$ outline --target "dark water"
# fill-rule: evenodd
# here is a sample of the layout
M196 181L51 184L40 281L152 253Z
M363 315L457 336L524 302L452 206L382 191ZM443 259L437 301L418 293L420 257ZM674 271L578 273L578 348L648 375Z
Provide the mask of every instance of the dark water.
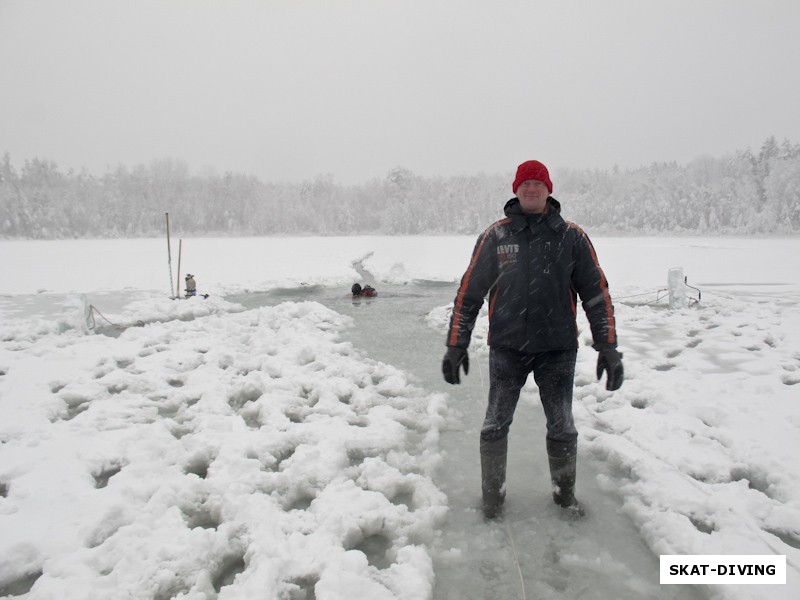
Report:
M443 382L440 369L444 349L444 333L429 327L424 318L434 308L452 303L456 290L455 284L419 281L405 286L377 285L378 298L353 300L348 288L307 287L233 296L226 298L250 308L288 301L317 301L355 321L344 336L373 359L397 366L411 375L412 382L432 393L447 393L450 418L440 440L444 463L436 483L448 496L450 511L447 523L432 550L436 577L435 600L548 598L621 600L706 598L706 592L698 586L659 586L658 556L654 556L620 508L620 500L600 490L595 479L604 466L580 455L577 496L588 508L588 517L580 521L566 520L551 499L544 436L544 417L535 395L523 395L511 430L505 517L487 524L480 511L479 430L483 417L488 380L487 359L471 355L471 371L458 387Z

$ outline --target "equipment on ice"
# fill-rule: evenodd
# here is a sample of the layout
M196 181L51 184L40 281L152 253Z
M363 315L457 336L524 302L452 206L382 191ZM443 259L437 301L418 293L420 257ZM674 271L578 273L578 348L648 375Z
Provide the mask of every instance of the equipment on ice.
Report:
M685 308L691 299L691 303L699 303L701 299L701 291L697 288L688 284L688 277L684 276L684 272L682 267L674 267L669 269L668 274L669 308L675 309ZM687 292L688 287L697 292L697 298L687 298Z
M687 307L686 292L686 281L684 277L683 267L674 267L669 269L668 274L669 306L672 310Z
M196 295L196 282L193 274L186 274L185 280L186 288L185 286L186 297L192 297Z

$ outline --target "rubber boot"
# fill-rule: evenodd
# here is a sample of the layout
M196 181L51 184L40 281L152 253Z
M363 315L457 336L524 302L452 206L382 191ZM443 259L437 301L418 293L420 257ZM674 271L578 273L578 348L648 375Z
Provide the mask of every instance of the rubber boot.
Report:
M568 444L547 440L547 447L553 493L553 499L556 504L567 510L576 517L581 517L585 515L585 510L575 497L574 493L576 481L576 464L577 452L575 444Z
M487 441L481 438L480 446L483 508L484 516L488 519L492 519L498 516L501 511L505 496L505 487L508 440L507 436L498 440L492 441Z

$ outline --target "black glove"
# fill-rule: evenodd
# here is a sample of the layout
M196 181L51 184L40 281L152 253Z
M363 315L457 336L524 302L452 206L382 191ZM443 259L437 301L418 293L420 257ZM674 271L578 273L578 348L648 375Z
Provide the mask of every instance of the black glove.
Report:
M462 348L454 347L448 347L442 363L442 370L445 381L451 384L460 384L459 367L463 365L464 375L468 374L469 368L469 362L467 350Z
M598 381L605 370L607 374L606 390L614 391L620 388L624 380L622 359L623 355L614 346L608 345L597 345L594 347L598 350L597 375Z

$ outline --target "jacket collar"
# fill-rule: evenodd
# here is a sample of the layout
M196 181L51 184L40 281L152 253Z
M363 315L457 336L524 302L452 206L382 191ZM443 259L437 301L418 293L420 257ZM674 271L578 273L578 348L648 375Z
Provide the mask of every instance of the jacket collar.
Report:
M528 224L527 216L521 209L518 198L514 197L505 204L504 211L505 215L511 219L511 228L516 233L523 230ZM566 226L564 219L560 216L560 203L552 197L548 197L547 202L547 212L544 218L545 223L553 230L557 232L563 230Z

